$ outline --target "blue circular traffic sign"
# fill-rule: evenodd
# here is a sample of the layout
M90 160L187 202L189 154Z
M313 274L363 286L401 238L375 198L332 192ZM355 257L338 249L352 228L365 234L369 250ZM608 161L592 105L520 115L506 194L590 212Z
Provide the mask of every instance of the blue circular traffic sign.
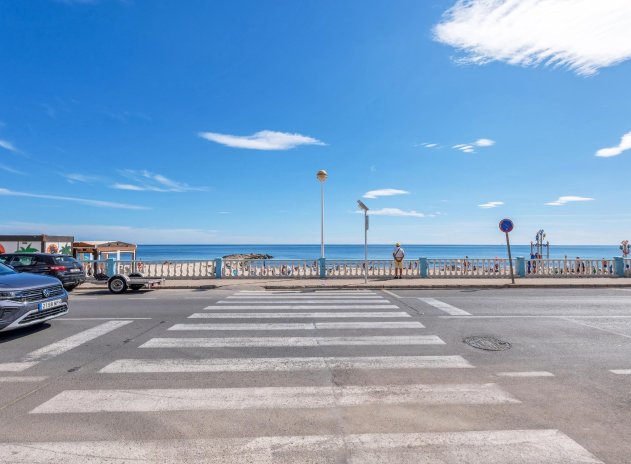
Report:
M508 233L512 231L514 227L514 226L513 222L509 219L502 219L499 224L499 227L502 232Z

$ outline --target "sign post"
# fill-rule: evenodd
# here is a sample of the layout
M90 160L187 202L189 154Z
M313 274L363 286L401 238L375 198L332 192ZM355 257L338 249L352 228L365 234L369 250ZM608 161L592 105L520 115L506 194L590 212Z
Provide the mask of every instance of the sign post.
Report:
M360 199L357 202L360 208L364 213L364 240L365 238L364 247L364 281L366 285L368 281L368 254L367 241L369 226L369 218L368 213L369 209Z
M508 253L509 262L510 268L510 272L512 284L515 284L513 265L509 237L509 233L513 230L514 226L513 222L509 219L504 219L500 221L499 226L500 230L505 233Z

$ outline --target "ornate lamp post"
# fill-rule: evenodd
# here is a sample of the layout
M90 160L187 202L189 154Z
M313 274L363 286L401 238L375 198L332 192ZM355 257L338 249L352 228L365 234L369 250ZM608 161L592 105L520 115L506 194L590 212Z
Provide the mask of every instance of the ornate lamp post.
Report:
M317 179L320 181L321 187L321 258L325 258L324 249L324 183L328 177L328 173L324 170L319 170L316 175Z

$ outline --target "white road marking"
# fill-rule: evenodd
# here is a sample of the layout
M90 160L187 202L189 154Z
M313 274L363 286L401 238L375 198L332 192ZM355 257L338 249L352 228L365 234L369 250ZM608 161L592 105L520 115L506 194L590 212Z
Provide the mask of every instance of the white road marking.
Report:
M172 331L231 331L238 330L249 331L272 330L306 330L329 329L421 329L425 327L419 322L412 321L406 322L390 322L377 321L373 322L319 322L297 323L235 323L229 324L223 323L217 323L175 324L167 330Z
M55 322L72 321L96 320L121 321L121 318L105 317L90 317L80 318L82 317L72 318L64 317L56 320ZM150 320L153 318L145 317L139 317L135 318L123 318L126 320Z
M498 376L507 377L554 377L554 374L546 371L527 371L523 372L503 372L497 373Z
M33 382L39 382L43 381L48 378L44 376L37 377L37 376L26 377L28 376L10 376L8 377L0 377L0 383L10 383Z
M121 327L133 322L129 320L113 320L102 324L41 348L30 353L25 357L25 361L32 361L41 362L64 353L94 339L106 334Z
M65 464L123 464L131 462L141 462L149 464L200 462L200 455L206 464L303 464L307 463L332 464L343 462L372 464L383 463L467 463L471 464L496 463L540 464L547 463L604 464L573 440L557 430L504 430L447 432L336 435L291 436L137 441L139 440L0 443L0 456L10 456L11 461L34 464L47 464L61 461Z
M210 312L204 313L195 313L187 317L194 319L198 318L209 319L266 319L289 318L409 318L412 316L405 312L370 312L297 312L275 313L214 313Z
M421 301L447 313L453 316L471 316L471 314L461 309L460 309L436 299L432 298L419 298Z
M187 359L123 359L115 361L100 370L101 373L163 373L206 372L239 372L320 370L335 369L345 370L354 369L386 369L453 368L474 368L471 364L460 356L385 356L381 357L319 357L297 358L267 358Z
M370 300L354 299L350 300L346 299L323 299L319 300L317 299L303 300L299 299L283 300L273 299L275 300L221 300L216 303L219 304L229 304L242 305L247 304L251 305L256 304L328 304L352 304L375 305L389 304L389 301L384 299L374 299Z
M0 364L0 371L11 371L13 372L25 370L40 362L45 361L68 351L94 339L132 322L131 320L111 320L102 324L69 337L41 348L30 353L17 362L13 362Z
M609 371L611 372L618 375L631 375L631 369L615 369Z
M396 322L390 321L375 321L373 322L316 322L315 324L317 329L413 329L421 329L425 327L421 322L413 321Z
M468 316L468 319L487 319L518 318L546 318L569 319L617 319L626 319L631 318L631 315L582 315L574 315L570 316L566 315L552 315L546 314L544 315L474 315ZM460 316L444 316L436 316L439 318L456 318Z
M385 293L398 299L402 298L402 297L393 292L386 289L381 290Z
M572 319L572 315L568 317L563 317L564 320L575 323L575 324L591 328L605 332L611 334L619 336L626 338L631 338L631 335L612 330L611 330L601 327L583 322L580 322Z
M373 291L355 290L324 290L306 291L289 290L285 291L241 291L237 292L237 295L266 295L289 294L339 294L362 295L373 295L376 293Z
M206 348L229 347L308 347L331 346L376 346L409 345L442 345L446 343L434 334L425 336L368 336L346 337L245 337L223 338L153 338L142 344L139 348Z
M349 407L363 405L421 404L438 405L458 404L471 405L521 403L494 383L486 384L429 384L363 386L285 387L171 389L119 389L97 390L66 390L31 411L32 414L69 413L181 411L303 408L307 409L318 408Z
M226 299L237 300L285 300L324 299L359 300L386 300L382 297L377 295L341 295L337 296L333 295L319 295L310 294L306 295L286 295L252 296L239 296L237 295L227 296Z
M37 364L37 362L9 362L7 363L0 363L0 372L18 372L23 371Z
M157 297L128 297L127 300L157 300Z
M228 309L251 310L273 310L284 309L301 310L338 309L400 309L398 306L390 304L383 304L367 306L363 304L339 305L324 305L320 304L316 305L307 305L303 304L297 305L290 305L286 304L278 305L270 305L266 304L264 305L224 305L208 306L203 309L208 310L224 310Z

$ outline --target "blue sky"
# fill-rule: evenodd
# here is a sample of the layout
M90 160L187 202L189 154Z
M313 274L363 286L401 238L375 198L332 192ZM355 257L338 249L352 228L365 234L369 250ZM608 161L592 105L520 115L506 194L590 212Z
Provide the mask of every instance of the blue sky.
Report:
M625 0L567 0L564 9L547 0L448 1L444 0L285 1L31 0L27 2L0 0L0 191L3 215L0 233L65 233L81 239L118 239L144 243L319 243L319 194L316 170L326 169L326 240L330 243L360 243L363 224L355 203L361 197L372 210L370 240L375 243L502 243L498 220L510 216L516 223L512 241L527 244L542 227L553 244L611 244L630 237L630 203L631 133L631 6Z

